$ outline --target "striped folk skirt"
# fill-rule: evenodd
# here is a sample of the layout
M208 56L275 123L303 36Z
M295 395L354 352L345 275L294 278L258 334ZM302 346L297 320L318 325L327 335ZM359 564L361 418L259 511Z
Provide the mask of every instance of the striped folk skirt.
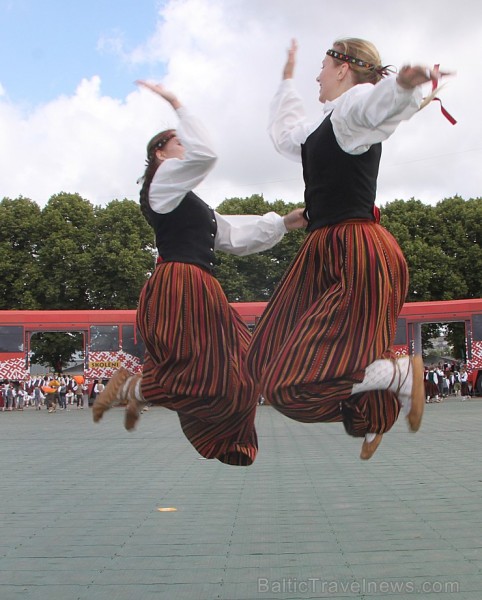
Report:
M227 464L244 466L252 464L257 454L257 439L254 423L257 400L255 388L245 369L245 356L250 337L249 331L236 311L230 306L218 281L210 274L195 265L173 262L160 263L142 290L137 315L137 324L146 346L142 383L142 394L147 402L163 406L177 412L183 432L194 447L204 458L215 458Z
M364 220L353 220L321 228L309 234L275 292L254 333L247 357L248 369L260 392L274 407L289 417L302 422L343 422L348 433L356 437L388 431L396 421L401 407L392 392L379 390L351 395L352 385L363 380L365 368L376 359L393 357L392 348L397 320L408 290L408 270L403 254L393 236L379 224Z

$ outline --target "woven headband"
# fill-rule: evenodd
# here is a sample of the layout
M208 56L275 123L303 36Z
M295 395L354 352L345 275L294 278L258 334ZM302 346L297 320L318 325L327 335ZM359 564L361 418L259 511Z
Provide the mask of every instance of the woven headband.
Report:
M172 138L176 136L176 132L173 131L166 134L166 135L162 137L154 144L150 150L149 154L152 154L153 150L160 149L166 145Z
M339 60L370 70L375 71L381 76L386 76L390 72L395 73L396 69L391 65L383 66L379 65L377 66L371 63L343 53L341 53L333 49L326 50L327 55Z

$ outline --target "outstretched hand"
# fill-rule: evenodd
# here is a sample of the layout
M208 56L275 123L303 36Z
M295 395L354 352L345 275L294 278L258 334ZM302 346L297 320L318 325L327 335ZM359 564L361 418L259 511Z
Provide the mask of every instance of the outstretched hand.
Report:
M292 39L290 47L288 51L288 55L287 60L284 67L283 74L283 79L289 79L293 78L295 63L296 65L296 57L298 46L296 39Z
M454 74L450 72L440 72L434 69L417 65L418 66L412 66L406 65L400 69L400 71L397 77L397 81L400 86L406 89L412 89L427 82L432 81L437 82L440 77L448 76Z
M302 228L306 228L308 223L303 214L304 210L303 208L297 208L289 213L283 217L285 226L288 231L292 231L296 229Z
M143 80L137 80L135 83L140 86L150 90L155 93L159 95L172 105L172 106L176 110L182 106L176 95L172 92L168 90L161 84L156 84Z

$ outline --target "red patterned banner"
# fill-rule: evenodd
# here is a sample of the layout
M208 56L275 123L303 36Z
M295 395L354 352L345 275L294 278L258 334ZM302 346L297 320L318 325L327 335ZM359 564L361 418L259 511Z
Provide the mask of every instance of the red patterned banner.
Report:
M133 373L141 372L142 368L141 362L138 358L126 353L122 350L117 352L90 352L88 364L84 374L86 378L90 380L97 379L109 379L119 367L124 367Z

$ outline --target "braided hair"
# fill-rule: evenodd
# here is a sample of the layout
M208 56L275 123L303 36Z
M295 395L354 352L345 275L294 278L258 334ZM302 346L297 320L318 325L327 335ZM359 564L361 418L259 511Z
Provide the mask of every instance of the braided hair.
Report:
M143 178L143 182L140 194L140 205L141 211L148 223L152 226L149 208L149 191L152 180L156 172L162 161L157 158L156 154L156 150L161 149L166 145L168 141L176 135L176 131L172 129L168 129L157 134L147 143L147 152L146 167Z

